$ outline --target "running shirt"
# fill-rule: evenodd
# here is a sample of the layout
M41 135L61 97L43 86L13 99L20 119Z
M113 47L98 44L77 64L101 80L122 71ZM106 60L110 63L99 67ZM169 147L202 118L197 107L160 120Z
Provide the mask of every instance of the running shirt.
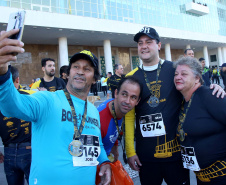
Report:
M33 89L37 89L39 87L43 87L47 89L47 91L54 92L57 90L61 90L65 88L66 86L66 85L63 79L55 77L54 78L53 80L49 82L45 82L43 78L42 78L38 81L33 84L31 88L31 90Z
M33 94L29 96L20 95L14 86L10 77L10 70L5 74L0 77L0 109L5 116L13 116L25 120L32 121L32 161L29 182L29 184L54 185L61 185L66 183L67 185L88 184L95 184L96 166L75 166L73 162L77 162L68 151L68 148L73 139L74 129L74 125L70 106L62 89L55 92L50 92L46 91ZM93 156L98 156L100 164L108 160L106 153L103 146L101 137L99 115L97 109L89 102L87 102L87 113L86 122L82 134L82 138L92 138L96 139L88 143L92 144L95 140L100 147L100 154L99 149L92 152L94 150L86 151L84 146L83 156L88 155L92 160ZM85 101L73 96L71 96L75 109L76 115L77 113L78 126L80 126L81 121L84 110ZM13 102L16 98L17 102ZM85 140L87 145L88 140Z
M142 69L138 67L126 75L132 75L138 78L143 85L143 89L140 102L138 104L133 110L126 114L125 121L126 133L126 149L127 157L133 156L137 154L141 162L161 162L170 161L181 160L180 152L172 153L172 157L162 158L157 158L153 156L156 152L156 146L161 145L167 142L174 140L176 137L176 130L179 118L179 113L182 100L182 95L176 89L174 83L174 76L175 70L173 67L173 63L169 61L162 61L161 71L156 85L157 64L155 70L145 71L145 72L150 82L151 87L154 87L153 92L159 100L159 105L156 107L150 107L148 103L151 93L147 86ZM160 119L164 124L166 135L151 137L147 137L143 134L152 129L150 128L142 128L142 122L147 120L147 118L152 120L161 118ZM134 127L135 111L136 113L136 128L135 132L136 142L136 152L135 152L133 143L134 139ZM156 127L163 129L163 127L155 124Z
M100 115L101 131L102 138L103 144L107 154L108 155L110 154L111 150L114 145L118 145L118 141L117 139L118 137L118 133L114 119L111 113L109 107L109 103L114 100L113 99L109 99L101 104L97 107L98 110ZM122 124L123 118L119 119L118 120L119 130Z
M178 141L180 141L180 144L185 147L189 147L189 150L194 150L190 156L196 156L199 165L201 169L203 169L209 166L218 160L226 160L226 144L225 146L226 138L226 98L222 99L216 97L212 95L212 90L209 89L209 87L202 86L196 90L192 100L190 108L188 110L185 120L183 124L183 129L185 133L185 139L182 143L178 136ZM185 101L184 110L185 112L187 105L188 107L188 102Z

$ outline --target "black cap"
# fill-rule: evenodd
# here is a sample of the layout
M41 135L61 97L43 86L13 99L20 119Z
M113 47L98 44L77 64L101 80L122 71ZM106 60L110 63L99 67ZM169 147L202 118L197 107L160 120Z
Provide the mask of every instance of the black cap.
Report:
M154 28L150 27L143 27L142 30L139 31L134 37L134 41L137 42L139 41L139 39L142 35L146 35L152 39L154 39L158 41L159 43L160 41L160 39L158 34Z
M88 58L94 66L96 68L98 68L98 60L96 56L92 53L90 52L92 51L87 50L83 50L83 51L76 53L72 56L70 60L70 64L78 60L82 57L84 57L84 56Z
M226 67L226 63L223 63L221 67Z

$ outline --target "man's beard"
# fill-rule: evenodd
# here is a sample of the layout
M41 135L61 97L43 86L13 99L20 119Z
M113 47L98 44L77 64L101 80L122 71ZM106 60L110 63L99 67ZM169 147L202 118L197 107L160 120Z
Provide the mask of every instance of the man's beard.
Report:
M53 77L55 75L55 71L49 72L46 71L46 75L50 77Z

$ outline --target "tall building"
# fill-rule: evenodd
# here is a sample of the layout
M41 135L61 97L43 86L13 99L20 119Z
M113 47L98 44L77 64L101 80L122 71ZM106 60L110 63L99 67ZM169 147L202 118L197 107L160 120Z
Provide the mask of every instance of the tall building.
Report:
M25 44L25 53L18 56L18 62L14 64L18 66L22 75L21 79L23 83L29 83L32 78L40 77L43 75L41 69L41 58L48 57L56 59L58 67L68 64L68 60L74 53L84 49L90 49L99 59L101 73L105 75L108 71L113 71L113 65L120 62L125 68L125 72L128 72L139 65L140 61L137 52L137 45L133 40L133 36L144 26L150 26L155 28L161 37L162 48L160 52L160 57L166 59L174 61L182 54L187 47L193 49L197 58L204 57L209 66L219 66L226 61L226 0L121 0L0 0L0 29L5 31L10 13L23 9L26 9L26 15L23 39L22 39Z

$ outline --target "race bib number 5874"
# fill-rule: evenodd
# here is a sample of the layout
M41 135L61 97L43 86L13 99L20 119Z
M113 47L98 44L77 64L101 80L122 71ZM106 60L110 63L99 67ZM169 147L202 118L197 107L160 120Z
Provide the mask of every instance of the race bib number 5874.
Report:
M140 125L140 129L143 137L154 137L164 135L166 134L164 125L162 115L161 113L158 113L149 115L141 116L139 121Z

